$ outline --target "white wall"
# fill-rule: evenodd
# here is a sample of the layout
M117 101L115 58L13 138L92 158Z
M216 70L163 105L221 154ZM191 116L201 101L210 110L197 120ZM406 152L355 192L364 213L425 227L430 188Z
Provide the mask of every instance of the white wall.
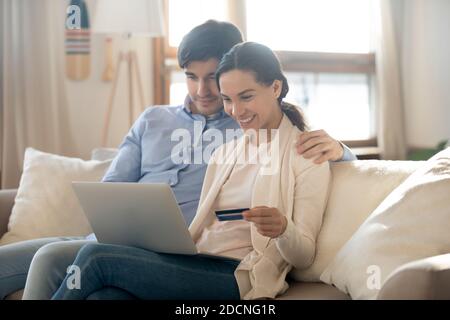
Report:
M440 141L446 138L450 140L450 0L405 0L399 8L403 7L401 21L403 27L400 33L402 37L401 49L403 85L407 141L409 147L434 147Z
M72 130L79 156L86 159L90 158L90 153L92 149L100 146L104 120L109 96L113 82L102 82L102 75L105 64L105 49L104 45L105 35L91 34L91 70L90 75L86 80L78 81L73 81L66 78L66 87L70 108L69 116ZM117 147L129 129L128 120L128 76L126 65L122 65L120 79L118 83L112 118L110 126L108 145L112 147ZM144 92L145 104L150 105L153 95L152 88L152 51L150 38L133 38L131 45L137 50ZM114 53L114 66L120 50L127 48L127 40L115 35L113 39ZM96 0L87 0L90 15L91 27L95 13ZM135 115L140 114L137 91L135 91ZM137 85L136 80L133 85Z

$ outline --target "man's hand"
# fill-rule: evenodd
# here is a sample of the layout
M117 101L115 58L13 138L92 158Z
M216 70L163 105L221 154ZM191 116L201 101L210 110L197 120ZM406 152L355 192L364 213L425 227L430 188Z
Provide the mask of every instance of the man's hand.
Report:
M244 219L254 223L257 230L261 235L272 238L276 238L284 233L287 225L287 221L286 217L279 212L277 208L271 208L263 206L258 206L246 211L242 212Z
M336 140L329 136L327 132L323 130L317 130L313 131L300 133L298 140L296 145L298 154L307 159L315 158L314 163L319 164L329 160L334 161L341 160L344 154L344 150L340 142Z

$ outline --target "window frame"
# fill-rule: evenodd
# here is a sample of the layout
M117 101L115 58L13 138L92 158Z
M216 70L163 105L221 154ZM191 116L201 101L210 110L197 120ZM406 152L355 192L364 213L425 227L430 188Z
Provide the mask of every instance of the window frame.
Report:
M339 53L317 52L289 51L275 51L280 60L284 71L289 72L337 73L360 73L370 75L373 80L376 74L376 58L375 53ZM180 70L177 63L177 48L169 46L168 36L165 37L157 38L153 40L154 80L154 96L155 104L161 105L169 104L170 96L170 73L175 70ZM368 139L362 140L347 140L342 142L354 150L358 157L366 159L379 158L380 154L377 139L377 133ZM229 20L240 28L246 40L245 0L228 0L228 12ZM168 0L163 0L163 9L166 34L169 34L169 27ZM370 102L376 111L376 99L372 95ZM373 123L377 124L376 114L373 114ZM370 93L376 88L372 83Z

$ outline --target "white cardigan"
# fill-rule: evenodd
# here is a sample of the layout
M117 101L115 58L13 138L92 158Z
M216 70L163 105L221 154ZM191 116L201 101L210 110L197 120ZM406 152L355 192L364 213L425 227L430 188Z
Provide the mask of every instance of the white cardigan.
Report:
M302 269L312 264L315 254L315 244L317 236L320 230L328 196L331 176L328 162L317 165L297 154L295 142L300 130L293 125L288 118L284 115L272 144L278 138L279 152L272 154L271 163L272 168L277 167L273 174L263 174L261 170L257 176L252 195L252 207L259 206L276 207L281 213L286 215L288 222L285 232L275 240L265 237L258 233L253 224L251 228L251 233L253 249L241 262L235 272L236 279L242 299L273 298L287 290L288 286L285 277L292 267ZM212 224L215 218L213 207L217 196L244 148L246 141L243 135L236 143L232 141L223 145L216 150L211 158L206 172L197 213L189 228L194 241L198 240L204 228Z

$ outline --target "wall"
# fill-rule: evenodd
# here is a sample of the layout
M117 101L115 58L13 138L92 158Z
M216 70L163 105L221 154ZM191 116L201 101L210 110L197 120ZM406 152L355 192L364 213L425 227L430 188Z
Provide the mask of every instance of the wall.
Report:
M85 159L90 158L91 149L101 146L101 138L108 99L114 82L103 82L102 78L105 62L104 56L105 52L104 41L106 35L91 34L91 70L90 75L86 80L78 81L66 80L66 87L70 108L69 116L72 130L79 156ZM108 146L117 147L129 129L128 120L128 73L125 65L123 65L121 71L116 93L109 133ZM152 57L151 38L131 38L131 47L137 50L144 93L144 98L146 105L150 104L153 96L152 71ZM128 41L121 36L117 35L113 37L114 55L114 66L120 50L128 48ZM95 0L88 0L87 4L89 9L91 24L95 15ZM139 101L137 91L135 91L135 115L140 114L138 103ZM136 79L133 83L136 87Z
M450 137L450 42L448 41L450 26L450 0L392 0L396 13L396 23L400 42L407 142L409 147L433 147L441 140ZM101 80L104 64L104 35L93 35L91 51L91 73L89 79L82 81L65 81L70 105L71 127L79 155L84 158L89 158L92 149L100 146L103 123L112 82L105 82ZM109 146L118 146L128 129L127 112L127 70L123 68L118 86L110 132ZM151 40L147 38L133 40L133 46L137 48L144 88L146 103L151 105L152 91L152 67ZM117 35L114 39L114 62L120 48L126 48L126 41ZM96 0L88 0L91 22L94 16Z
M408 146L416 148L423 147L434 147L440 141L446 138L450 140L450 43L449 39L450 27L450 0L407 0L397 7L403 9L401 18L402 30L401 53L402 63L403 88L405 109L406 131Z

